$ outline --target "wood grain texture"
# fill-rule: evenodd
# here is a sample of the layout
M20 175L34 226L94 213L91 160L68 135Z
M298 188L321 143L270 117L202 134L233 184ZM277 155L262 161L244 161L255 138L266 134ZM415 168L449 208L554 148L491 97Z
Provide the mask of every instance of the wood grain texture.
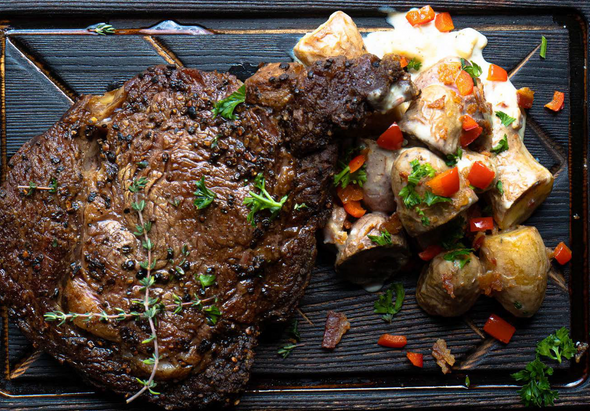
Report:
M315 324L311 325L299 318L303 345L284 360L275 352L287 341L281 326L268 326L258 349L252 380L237 409L361 409L477 407L481 409L513 408L520 403L509 375L534 358L534 343L566 323L572 326L575 339L588 339L587 202L587 112L582 59L587 53L587 27L576 20L575 13L588 13L589 7L581 2L548 0L495 3L465 0L452 2L434 1L430 3L463 12L454 19L458 28L472 26L481 29L489 41L485 57L511 71L539 45L541 34L549 38L548 60L533 55L512 78L517 87L528 86L536 91L534 107L530 110L525 139L528 148L540 162L557 173L554 191L527 223L538 227L548 247L569 238L574 251L573 269L556 267L570 285L569 294L552 282L540 312L530 320L514 319L494 301L482 296L470 314L474 324L481 328L492 311L518 326L514 340L507 346L487 338L483 340L460 319L441 320L424 315L413 298L418 269L395 278L405 285L407 296L403 309L389 325L372 312L376 296L340 280L332 269L333 255L322 249L311 282L300 308ZM416 3L405 2L332 0L318 1L198 2L173 0L163 4L153 1L50 1L42 2L6 0L0 4L0 18L9 17L11 26L22 29L55 28L82 28L98 21L111 21L119 28L149 27L163 19L174 18L183 24L199 24L221 34L200 36L164 35L155 38L187 66L208 70L222 70L247 75L261 62L290 60L290 50L302 33L315 27L336 9L350 10L361 28L387 27L377 8L394 5L401 10ZM11 36L6 52L7 145L10 156L30 137L47 129L69 107L69 102L45 74L33 65L23 51L46 66L49 76L74 93L102 93L112 80L125 80L150 65L164 62L159 54L140 36L59 36L21 34ZM75 373L45 355L20 377L12 381L0 381L0 389L15 393L72 393L93 391L78 382ZM123 405L120 399L103 393L64 397L0 398L0 409L119 410L144 410L143 404ZM331 309L346 313L353 326L335 350L329 353L320 347L326 312ZM377 337L384 332L408 335L407 349L425 354L424 370L413 369L405 357L405 351L384 349L376 344ZM429 354L433 341L443 336L458 359L457 369L450 376L443 376ZM590 403L588 382L574 387L561 387L559 405L572 406ZM586 375L588 362L579 366L564 363L557 367L554 382L561 386ZM10 356L12 364L32 348L14 326L10 326ZM557 115L543 108L555 90L566 91L566 108ZM467 374L471 377L472 389L461 387ZM40 12L56 12L56 18L49 20ZM76 19L60 16L75 13Z

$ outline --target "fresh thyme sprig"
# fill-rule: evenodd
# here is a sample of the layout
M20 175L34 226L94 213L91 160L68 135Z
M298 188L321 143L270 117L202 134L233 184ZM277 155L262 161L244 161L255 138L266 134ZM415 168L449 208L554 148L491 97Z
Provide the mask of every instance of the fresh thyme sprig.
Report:
M115 33L115 29L112 25L105 23L99 23L94 27L90 29L87 30L92 31L100 35L110 35Z
M57 181L54 177L50 181L49 186L40 186L36 183L31 181L28 185L18 185L17 188L25 191L24 192L25 196L30 196L37 190L44 190L50 193L57 193L57 188L58 186Z
M249 196L244 199L243 204L250 208L250 211L247 217L248 222L250 222L252 226L257 226L254 217L257 212L268 208L271 212L271 218L275 218L277 216L288 197L288 195L283 196L279 201L274 200L265 187L265 180L263 174L259 173L256 177L254 183L255 188L259 189L261 193L257 194L252 191L249 192Z

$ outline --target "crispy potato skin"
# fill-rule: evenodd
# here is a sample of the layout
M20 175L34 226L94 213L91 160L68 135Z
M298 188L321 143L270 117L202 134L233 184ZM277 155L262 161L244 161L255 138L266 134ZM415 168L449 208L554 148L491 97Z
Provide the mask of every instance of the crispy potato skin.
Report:
M547 275L550 265L544 243L536 227L519 226L511 230L507 230L498 234L486 236L481 247L480 257L484 268L484 272L480 282L485 293L494 297L503 305L506 310L519 317L530 317L538 310L543 301L547 284Z
M460 190L453 195L451 202L438 203L428 207L422 205L424 214L430 221L430 225L426 226L422 224L422 217L413 209L408 209L399 195L400 191L407 185L407 177L412 171L411 161L418 160L421 164L428 163L439 173L450 169L441 158L424 148L415 147L403 150L394 163L391 176L392 189L397 203L397 212L404 227L410 236L416 236L432 230L448 222L476 202L478 198L460 173ZM415 189L422 197L426 189L423 183L425 179Z
M453 261L445 261L443 252L432 260L422 271L417 284L416 293L416 299L421 308L429 314L446 317L453 317L462 315L474 305L480 294L479 278L483 272L480 260L472 253L467 257L471 260L461 269L458 264Z
M338 10L330 16L328 20L314 31L305 35L297 44L293 50L295 55L304 65L309 66L315 61L337 56L344 56L347 58L354 58L366 53L365 46L361 35L356 25L348 15Z
M495 136L494 141L498 141L506 134L509 149L497 155L496 160L497 170L496 179L502 182L503 194L496 190L489 190L489 197L494 213L494 217L500 228L504 229L519 224L527 219L534 211L550 194L553 186L553 176L547 169L537 162L529 152L516 132L502 133L502 136Z

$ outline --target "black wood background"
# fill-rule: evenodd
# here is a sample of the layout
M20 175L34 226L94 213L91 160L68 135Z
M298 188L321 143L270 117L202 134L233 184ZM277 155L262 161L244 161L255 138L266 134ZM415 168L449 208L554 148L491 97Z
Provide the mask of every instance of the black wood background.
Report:
M457 28L474 27L489 37L485 57L509 70L516 87L529 86L536 91L534 107L530 110L525 138L528 149L557 176L553 193L527 223L538 227L548 247L565 240L575 252L571 268L556 267L542 309L532 320L516 320L493 301L482 297L467 318L444 320L429 317L420 310L413 298L418 269L395 279L406 286L406 303L391 325L383 322L371 309L376 296L341 281L332 270L333 257L322 249L311 283L300 306L313 325L298 316L303 344L284 360L275 353L287 340L279 327L269 327L259 346L251 383L237 409L243 410L280 409L329 409L446 408L452 406L488 409L519 407L516 387L509 376L534 358L535 343L563 325L571 327L575 340L588 341L588 183L587 176L588 150L587 70L584 63L588 53L588 22L590 4L580 1L430 1L435 8L451 10ZM174 62L206 70L227 70L246 77L259 62L290 60L290 50L302 34L316 27L338 8L349 12L363 31L387 28L380 7L406 9L417 4L412 2L335 0L313 1L114 1L5 1L0 2L0 135L0 165L4 176L7 161L27 139L48 129L81 93L103 93L107 86L127 79L151 65ZM0 409L119 410L145 410L143 403L125 407L122 400L80 384L73 371L44 355L24 366L23 361L38 357L16 327L2 323L4 370L0 383ZM571 407L590 404L587 355L581 364L560 364L553 379L561 396L556 405ZM351 321L352 328L333 353L320 349L326 310L344 311ZM407 335L409 350L425 354L424 370L410 366L403 351L382 349L375 342L385 332ZM513 340L506 346L482 334L481 328L492 311L518 326ZM443 376L429 353L435 339L444 337L459 361L451 375ZM209 29L209 35L136 30L151 27L164 20L173 20L185 26L196 25ZM84 27L106 20L122 31L106 38L87 33ZM556 115L543 108L556 89L566 93L565 109ZM542 34L548 38L548 58L541 61L536 50ZM472 382L469 389L463 385L467 374Z

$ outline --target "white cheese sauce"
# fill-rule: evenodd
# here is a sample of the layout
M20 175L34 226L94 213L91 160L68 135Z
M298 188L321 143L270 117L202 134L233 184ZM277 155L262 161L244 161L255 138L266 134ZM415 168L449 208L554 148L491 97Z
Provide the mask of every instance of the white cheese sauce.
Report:
M444 58L457 57L472 61L479 65L482 69L482 74L479 78L484 86L485 99L491 104L494 112L501 111L516 119L510 126L519 132L522 139L524 134L525 117L518 106L517 101L516 89L509 79L505 82L489 81L487 77L490 64L483 58L483 50L488 42L487 38L482 34L471 28L445 33L439 31L435 26L434 21L414 27L406 19L406 12L390 13L386 21L393 26L394 30L369 33L364 39L367 51L381 58L386 54L391 53L398 54L409 59L414 58L423 64L418 72L411 70L412 80ZM503 127L499 118L493 115L493 130L500 132Z

